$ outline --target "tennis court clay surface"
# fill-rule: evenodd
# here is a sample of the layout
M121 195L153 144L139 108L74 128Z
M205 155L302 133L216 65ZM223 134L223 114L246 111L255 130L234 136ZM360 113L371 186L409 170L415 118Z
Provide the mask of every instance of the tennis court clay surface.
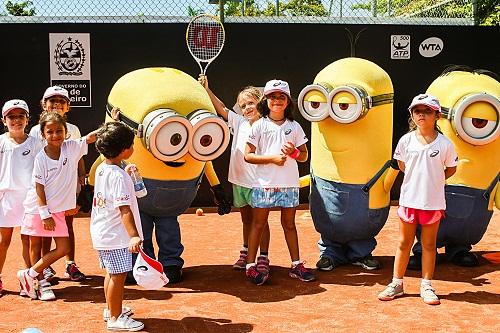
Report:
M214 213L198 216L186 213L180 217L185 252L184 281L157 291L146 291L137 286L126 286L124 304L133 308L135 318L145 323L144 332L218 332L222 333L255 332L500 332L500 264L485 259L482 255L492 254L498 258L500 249L500 212L496 210L485 236L472 250L480 256L481 266L473 268L462 268L446 262L438 265L433 283L442 302L438 307L424 304L419 296L420 272L409 271L405 280L405 296L390 302L380 302L376 296L390 280L397 238L396 208L392 206L389 219L377 239L379 244L373 254L383 265L382 269L368 272L357 266L342 266L330 272L316 272L317 281L306 283L288 277L289 257L277 212L270 212L271 239L270 255L271 265L271 279L263 286L254 286L245 278L244 272L231 269L241 245L241 221L237 212L221 217ZM101 313L105 305L102 288L103 276L89 238L89 218L75 219L75 233L77 237L77 263L89 279L81 283L62 280L53 287L58 300L46 302L20 297L15 273L21 266L20 243L18 230L14 235L2 276L5 290L0 300L0 332L19 332L28 327L35 327L44 332L106 332ZM302 259L312 268L318 259L317 238L308 210L299 210L296 218ZM54 265L58 276L63 276L64 264L63 259Z

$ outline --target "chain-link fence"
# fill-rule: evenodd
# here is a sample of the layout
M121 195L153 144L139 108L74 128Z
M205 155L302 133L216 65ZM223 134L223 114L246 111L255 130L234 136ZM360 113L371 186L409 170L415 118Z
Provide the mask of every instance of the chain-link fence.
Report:
M329 23L352 24L411 24L434 25L473 25L478 0L317 0L227 0L220 4L218 0L89 0L85 1L77 0L3 0L3 6L0 12L0 23L58 23L63 22L80 23L89 22L134 23L187 22L192 16L202 13L210 13L218 16L228 23Z

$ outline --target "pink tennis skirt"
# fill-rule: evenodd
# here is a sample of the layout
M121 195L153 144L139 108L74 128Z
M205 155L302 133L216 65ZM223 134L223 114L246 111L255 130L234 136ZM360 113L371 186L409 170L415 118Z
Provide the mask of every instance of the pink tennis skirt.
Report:
M21 234L32 236L41 237L68 237L68 230L65 219L65 211L51 214L55 222L56 226L54 231L46 230L44 229L42 221L39 214L25 214L21 228Z
M408 208L403 206L399 206L397 213L401 220L407 223L412 223L410 224L416 223L422 225L429 225L438 222L445 217L445 210L424 210L412 208Z

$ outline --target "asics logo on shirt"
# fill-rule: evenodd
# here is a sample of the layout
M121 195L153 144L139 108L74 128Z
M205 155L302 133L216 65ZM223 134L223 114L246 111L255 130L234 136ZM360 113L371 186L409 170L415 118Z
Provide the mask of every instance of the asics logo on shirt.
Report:
M287 129L285 132L285 135L289 135L290 134L292 130L291 129Z
M434 157L438 155L439 154L439 150L435 150L431 152L429 156L432 157Z
M63 162L63 165L67 165L66 164L68 160L66 157Z
M104 170L101 170L98 174L98 176L103 176L104 172Z
M21 154L24 156L28 155L30 152L29 148L28 150L25 151Z

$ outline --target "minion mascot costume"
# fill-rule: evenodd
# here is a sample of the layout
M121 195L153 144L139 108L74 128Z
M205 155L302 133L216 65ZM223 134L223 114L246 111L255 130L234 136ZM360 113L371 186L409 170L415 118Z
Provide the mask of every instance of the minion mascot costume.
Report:
M152 236L154 228L158 249L158 259L164 267L164 272L172 283L181 281L183 261L181 257L184 248L182 244L178 218L190 205L195 197L204 172L206 174L218 206L220 215L230 212L231 208L214 171L211 161L223 153L229 142L229 130L224 121L218 117L207 93L197 81L182 71L171 68L146 68L133 71L120 78L114 85L108 97L106 122L112 121L111 110L115 107L119 108L119 120L135 130L136 136L134 143L134 153L128 162L136 164L142 176L148 192L147 196L138 199L144 239L144 249L147 255L155 258ZM98 159L93 165L92 172L102 160Z
M298 103L300 111L304 118L311 121L311 174L301 179L301 186L310 185L310 209L315 228L322 235L318 243L320 251L320 258L316 265L321 270L330 270L339 265L351 263L369 270L378 269L381 265L370 256L376 245L375 237L383 227L388 216L390 200L390 190L398 173L397 169L391 168L393 108L393 87L389 75L377 65L367 60L352 57L333 62L318 73L313 84L305 87L300 93Z
M437 97L442 107L442 117L437 123L445 136L453 142L460 160L455 175L446 180L445 193L447 206L445 216L440 225L437 237L437 247L445 247L446 259L458 265L468 267L477 266L479 262L475 254L471 253L472 245L478 243L485 233L493 213L493 204L500 208L500 192L498 188L500 165L500 84L493 73L481 70L475 71L456 66L447 70L430 85L426 92ZM413 248L413 255L408 268L420 269L421 247L419 241Z

